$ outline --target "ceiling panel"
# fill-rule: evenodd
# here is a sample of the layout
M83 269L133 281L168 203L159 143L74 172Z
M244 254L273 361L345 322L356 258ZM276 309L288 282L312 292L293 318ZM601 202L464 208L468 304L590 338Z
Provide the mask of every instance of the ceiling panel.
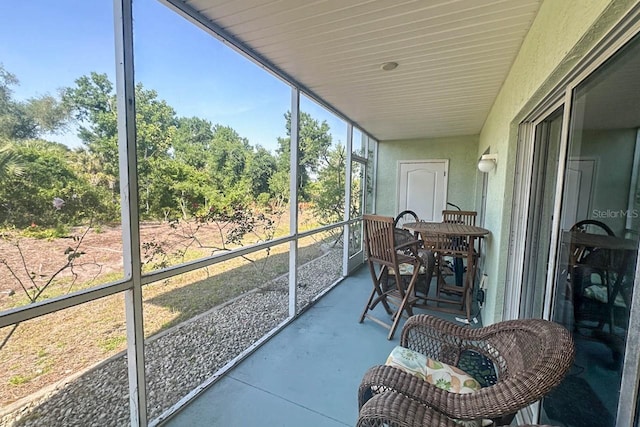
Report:
M421 138L473 134L478 133L539 8L540 0L307 0L186 0L186 6L228 33L322 99L380 140ZM399 62L399 68L388 72L382 71L379 66L386 61Z

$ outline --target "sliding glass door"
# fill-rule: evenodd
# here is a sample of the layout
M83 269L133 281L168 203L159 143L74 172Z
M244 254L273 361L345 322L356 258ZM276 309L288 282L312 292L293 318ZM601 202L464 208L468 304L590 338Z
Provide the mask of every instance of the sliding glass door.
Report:
M634 276L638 244L640 207L640 187L638 183L638 171L640 167L640 40L635 40L577 86L571 95L571 112L561 198L555 269L555 289L553 294L551 319L564 325L573 333L577 351L574 368L562 384L543 401L543 421L551 424L612 426L616 425L625 350L628 336L631 302L634 292Z
M638 425L635 419L640 373L640 316L636 265L640 232L640 77L640 36L634 37L598 67L576 79L564 93L559 89L555 99L522 124L519 143L517 191L512 222L512 263L508 274L521 285L508 290L505 315L509 317L548 319L564 325L572 334L577 348L574 366L561 385L546 396L541 403L520 413L524 421L563 426L592 426L605 427Z
M544 301L550 246L552 226L551 220L556 199L555 192L558 171L558 156L560 148L563 114L564 108L560 107L535 126L535 130L532 165L532 178L528 210L529 216L526 232L523 273L523 281L526 285L522 288L519 311L521 318L543 318Z

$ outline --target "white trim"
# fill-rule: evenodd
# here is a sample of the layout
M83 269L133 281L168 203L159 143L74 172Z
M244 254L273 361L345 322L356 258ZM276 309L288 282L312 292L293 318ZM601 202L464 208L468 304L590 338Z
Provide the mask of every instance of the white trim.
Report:
M507 273L506 282L515 284L505 289L505 299L503 313L503 319L515 319L519 317L520 301L522 292L523 280L524 255L526 247L525 242L527 226L531 184L533 151L535 146L535 123L524 123L520 125L516 158L514 194L511 218L511 227L509 237L508 251L511 255L507 261Z
M351 164L356 163L360 165L364 180L361 184L361 190L359 195L361 206L361 214L357 217L348 220L349 228L358 227L362 231L363 224L362 221L362 214L365 213L367 200L366 193L366 176L368 164L366 160L364 161L358 157L352 157ZM361 234L361 241L360 250L352 254L347 256L348 273L352 272L358 267L364 263L364 241L362 241L362 233ZM353 167L351 172L353 174Z
M299 125L300 91L292 86L291 93L290 142L290 192L289 199L290 217L289 226L291 235L297 236L298 232L298 181L299 175L298 156L299 134ZM297 284L298 240L295 239L289 242L289 316L292 317L296 315L297 299Z
M558 253L558 243L560 222L560 218L562 203L562 194L564 186L564 176L566 168L568 143L570 115L572 107L572 89L567 89L564 102L563 118L559 151L558 168L557 173L552 225L551 230L549 254L544 304L543 319L550 319L555 303L554 299L556 284L555 270Z
M352 167L351 163L353 155L352 153L353 137L353 125L348 123L347 126L347 134L345 166L345 194L343 218L346 223L343 230L343 247L342 272L343 276L347 276L349 273L349 237L351 225L348 221L350 220L350 207L352 192Z
M114 0L114 27L116 62L116 84L119 160L120 187L123 241L123 263L125 278L132 278L132 287L124 292L126 321L128 378L129 382L129 404L131 425L143 427L148 425L144 345L143 301L141 277L142 264L140 254L140 244L138 202L138 188L135 110L135 95L132 0Z
M379 158L379 141L370 138L369 142L373 142L374 146L374 160L373 165L370 166L373 168L372 175L373 179L372 196L372 213L376 212L377 200L377 185L378 175L377 177Z
M629 189L627 209L627 212L632 212L635 206L634 202L636 190L638 185L638 181L640 172L640 129L636 129L636 139L635 143L633 160L632 169L632 174ZM633 219L631 216L627 216L625 223L625 232L632 228Z
M122 280L65 295L26 305L5 311L0 316L0 328L2 328L26 321L95 300L123 292L129 289L134 285L130 278L129 280Z
M520 301L522 294L527 234L528 229L527 225L530 217L529 206L531 202L531 191L533 176L533 164L536 145L536 132L540 125L561 108L565 108L563 100L557 100L552 103L536 109L538 114L529 116L530 120L521 123L518 133L518 141L515 176L514 197L512 206L511 223L509 238L509 253L513 255L508 260L506 283L513 283L515 286L508 287L505 292L503 319L515 319L520 317Z
M636 406L638 401L640 370L640 340L637 331L640 331L640 261L640 255L636 260L634 282L627 336L622 375L616 420L616 427L633 427L635 415L637 410Z

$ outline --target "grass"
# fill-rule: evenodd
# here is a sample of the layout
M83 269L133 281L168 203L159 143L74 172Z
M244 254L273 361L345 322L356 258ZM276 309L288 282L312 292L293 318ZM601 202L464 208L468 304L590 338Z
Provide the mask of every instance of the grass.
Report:
M121 335L119 336L109 337L101 341L99 345L105 352L109 353L119 349L123 347L126 343L126 336Z
M85 289L117 281L123 278L123 273L119 272L103 274L94 280L83 283L72 283L71 279L67 277L63 277L58 280L54 280L45 291L40 296L39 301L53 298L67 294L74 291ZM14 298L8 299L2 304L0 304L0 311L27 305L31 303L30 299L25 295L23 291L17 291Z
M123 294L117 294L21 323L0 354L0 407L40 389L45 386L119 352L126 347L126 332ZM286 273L288 269L288 243L273 247L267 256L266 250L251 254L250 259L236 258L201 269L147 285L143 289L144 321L145 336L148 337L176 325ZM299 249L299 263L303 264L321 255L320 245L325 241L307 238ZM74 285L74 290L120 279L123 275L117 271L103 277L98 281ZM61 281L48 289L48 295L54 296L66 293L70 285ZM191 258L198 258L202 252L193 252L186 255ZM4 337L9 328L0 329L0 340ZM324 236L330 243L335 239Z
M23 375L15 375L9 379L9 383L12 385L16 386L27 383L32 379Z

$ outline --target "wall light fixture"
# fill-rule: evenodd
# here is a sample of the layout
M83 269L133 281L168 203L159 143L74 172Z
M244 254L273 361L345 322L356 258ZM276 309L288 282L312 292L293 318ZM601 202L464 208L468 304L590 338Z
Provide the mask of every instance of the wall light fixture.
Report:
M489 172L496 168L497 162L497 158L498 158L497 154L483 154L481 158L478 163L478 168L481 172L485 173Z

